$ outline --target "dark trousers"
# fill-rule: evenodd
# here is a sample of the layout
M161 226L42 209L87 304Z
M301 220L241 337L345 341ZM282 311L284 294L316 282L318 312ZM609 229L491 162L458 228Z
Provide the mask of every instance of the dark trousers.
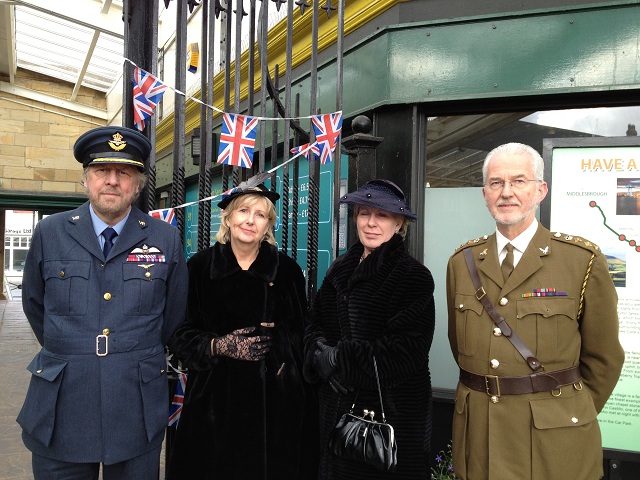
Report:
M69 463L48 458L32 453L32 463L34 480L98 480L101 463ZM142 455L119 463L108 465L102 465L102 480L158 480L161 448L160 447Z

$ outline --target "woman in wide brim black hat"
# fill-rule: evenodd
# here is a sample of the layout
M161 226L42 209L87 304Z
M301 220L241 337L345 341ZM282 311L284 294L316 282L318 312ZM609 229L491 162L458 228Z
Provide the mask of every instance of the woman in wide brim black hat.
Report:
M343 196L339 201L352 206L359 240L332 264L313 302L305 337L305 375L308 380L319 384L321 457L319 479L336 480L430 478L431 388L428 358L435 325L434 282L428 269L405 251L404 240L408 225L416 219L401 189L391 181L382 179L368 182L356 191ZM330 435L342 415L349 411L357 395L354 413L360 415L364 409L379 412L380 406L373 365L373 356L377 362L386 420L394 429L397 442L397 464L393 472L381 472L366 463L341 458L333 454L329 446Z
M317 460L319 447L317 441L317 408L313 408L311 391L302 374L303 322L306 311L305 277L297 263L277 250L273 233L276 220L275 202L280 195L261 186L235 190L220 201L221 224L213 246L194 255L189 261L189 296L187 320L176 333L169 347L189 370L184 404L169 459L168 479L203 478L237 479L244 478L268 478L288 480L313 479L317 478Z

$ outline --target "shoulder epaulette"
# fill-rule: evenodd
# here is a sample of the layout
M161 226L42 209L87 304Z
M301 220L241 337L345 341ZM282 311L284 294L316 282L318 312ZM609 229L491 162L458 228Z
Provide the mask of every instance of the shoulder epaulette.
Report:
M488 235L484 235L484 236L474 239L468 241L462 244L455 250L454 254L469 247L482 244L486 242L489 236Z
M574 236L566 234L560 232L556 232L552 234L552 239L556 240L574 245L579 246L592 252L593 253L598 253L601 251L598 245L588 240L578 236Z

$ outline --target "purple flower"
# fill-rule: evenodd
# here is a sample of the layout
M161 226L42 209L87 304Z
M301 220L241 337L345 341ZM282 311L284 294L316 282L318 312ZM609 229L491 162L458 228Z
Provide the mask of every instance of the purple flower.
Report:
M436 458L437 463L440 464L443 460L443 459L441 455L437 455Z

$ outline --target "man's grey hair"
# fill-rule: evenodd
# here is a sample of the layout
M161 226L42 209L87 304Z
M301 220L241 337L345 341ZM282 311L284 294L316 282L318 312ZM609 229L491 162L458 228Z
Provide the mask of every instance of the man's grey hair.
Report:
M486 184L488 167L489 163L495 156L502 155L515 155L524 154L529 156L535 179L539 181L544 181L544 163L543 159L535 149L527 145L513 142L498 146L488 153L484 161L482 169L483 179L483 184Z

